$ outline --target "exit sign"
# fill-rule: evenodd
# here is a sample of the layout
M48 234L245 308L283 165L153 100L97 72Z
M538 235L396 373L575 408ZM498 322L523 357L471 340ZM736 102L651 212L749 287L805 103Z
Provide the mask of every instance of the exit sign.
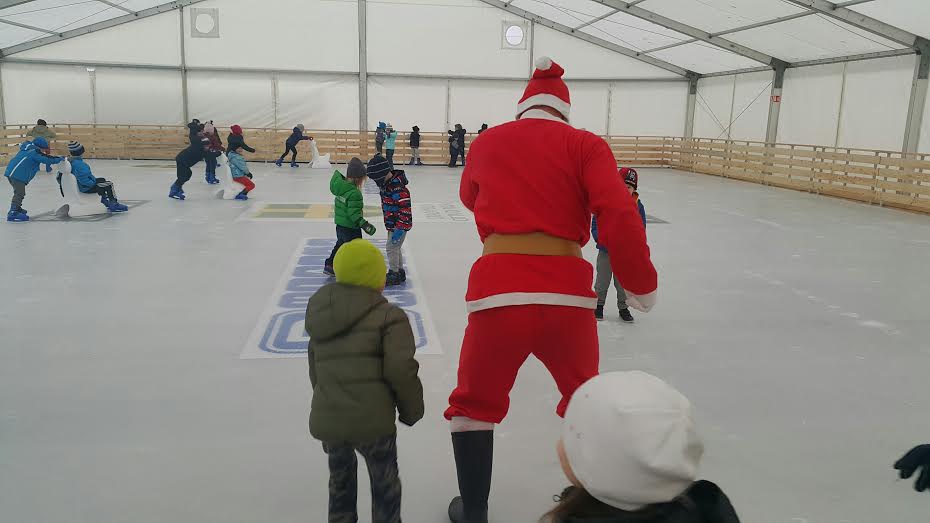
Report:
M774 103L780 103L781 101L781 96L779 95L775 95L771 96L771 101Z

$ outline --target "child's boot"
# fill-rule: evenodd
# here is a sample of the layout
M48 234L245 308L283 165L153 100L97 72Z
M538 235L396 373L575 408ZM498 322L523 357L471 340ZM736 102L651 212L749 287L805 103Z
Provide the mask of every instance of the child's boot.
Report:
M628 308L621 308L619 311L620 317L623 322L629 323L633 323L634 319Z
M417 159L416 164L418 166L422 166L424 165L420 159Z
M413 166L414 164L414 160L412 157L407 164L409 166Z
M26 214L24 210L12 204L7 216L7 222L18 222L29 221L29 217Z
M278 158L280 159L276 161L275 164L278 167L282 167L282 159Z
M177 199L181 199L179 195L179 189L176 184L173 184L170 189L169 194L169 198Z
M406 282L406 273L404 269L400 269L398 272L399 279L399 283L403 283Z
M235 196L236 201L237 200L248 200L247 191L243 190Z
M292 162L290 165L291 168L298 168L299 166L299 164L295 162Z
M395 286L400 284L400 276L398 272L393 271L389 271L386 276L385 286L389 287L391 286Z
M115 213L125 212L128 211L128 207L120 203L114 198L108 200L107 207L110 212Z

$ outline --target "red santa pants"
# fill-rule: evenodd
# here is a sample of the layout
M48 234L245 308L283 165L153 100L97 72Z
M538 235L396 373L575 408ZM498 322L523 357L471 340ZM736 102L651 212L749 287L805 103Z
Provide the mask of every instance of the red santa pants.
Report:
M530 354L534 355L547 367L562 395L556 411L562 417L574 391L587 380L598 374L599 350L596 322L592 310L577 307L542 305L520 305L483 310L470 314L460 355L457 386L450 396L450 406L445 412L445 418L462 417L497 424L505 417L509 407L509 395L519 370Z

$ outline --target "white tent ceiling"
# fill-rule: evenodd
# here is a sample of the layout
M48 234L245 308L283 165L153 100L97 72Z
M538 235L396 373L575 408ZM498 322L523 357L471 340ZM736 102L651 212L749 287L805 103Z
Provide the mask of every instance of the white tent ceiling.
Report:
M835 3L818 0L513 0L497 6L507 9L517 9L542 22L551 22L567 28L576 36L625 48L645 58L660 60L698 74L708 74L773 65L772 59L793 63L878 53L903 53L922 45L924 41L902 42L916 36L930 38L930 0L851 0ZM7 55L50 40L67 31L92 30L97 26L172 5L197 2L166 2L162 0L54 0L0 1L0 50ZM836 11L859 16L856 21L836 15Z

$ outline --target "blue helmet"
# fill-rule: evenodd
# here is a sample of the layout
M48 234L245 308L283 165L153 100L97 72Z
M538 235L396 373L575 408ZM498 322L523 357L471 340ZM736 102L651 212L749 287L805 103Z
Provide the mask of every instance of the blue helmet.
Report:
M49 148L49 143L46 138L42 137L38 137L33 140L33 144L38 148L41 149L45 149Z

